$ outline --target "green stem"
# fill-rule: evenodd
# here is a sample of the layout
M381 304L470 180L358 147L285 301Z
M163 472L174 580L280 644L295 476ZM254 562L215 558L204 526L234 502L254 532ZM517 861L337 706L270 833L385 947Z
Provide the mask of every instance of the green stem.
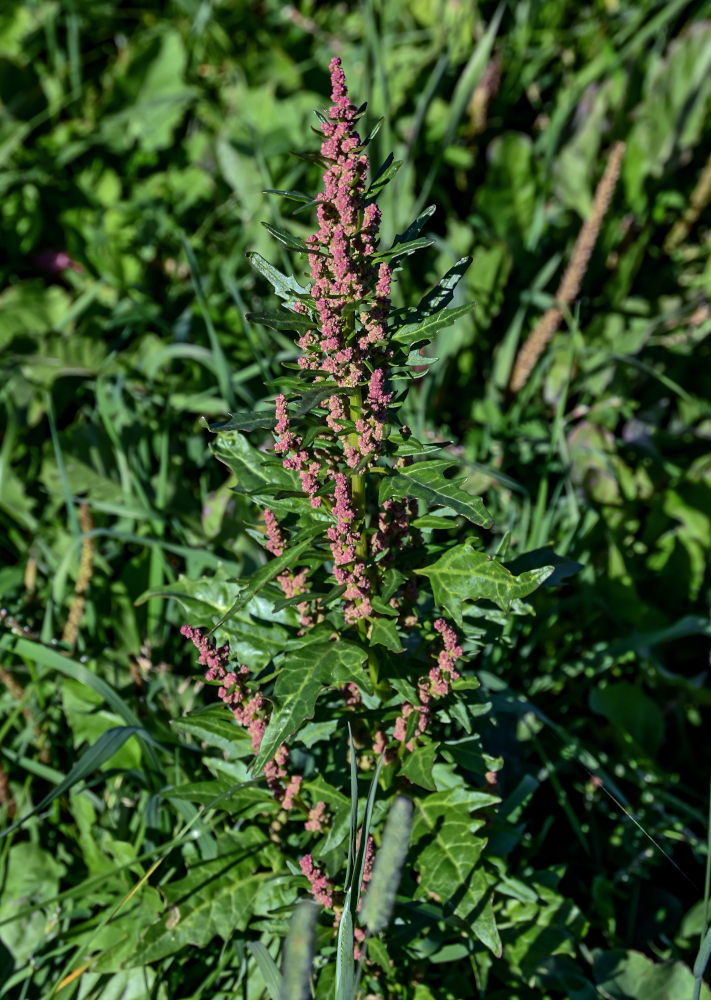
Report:
M366 503L366 477L364 473L354 475L351 479L351 493L353 505L359 525L359 538L356 549L357 556L367 567L368 561L368 552L367 535L365 527ZM358 623L357 628L359 636L363 644L368 650L368 666L371 682L376 692L379 686L379 666L377 658L372 649L368 649L367 623L362 618ZM349 404L349 419L354 423L362 417L363 400L361 387L356 387L350 395ZM354 448L358 448L358 434L354 430L348 437L349 444Z

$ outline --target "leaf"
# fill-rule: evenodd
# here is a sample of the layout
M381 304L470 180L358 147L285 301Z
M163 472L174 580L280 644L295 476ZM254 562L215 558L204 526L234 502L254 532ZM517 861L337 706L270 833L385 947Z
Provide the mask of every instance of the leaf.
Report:
M524 554L511 561L505 563L506 568L516 575L529 570L539 568L545 565L554 567L554 571L542 585L547 587L560 585L570 576L574 575L584 568L583 564L567 557L556 554L549 545Z
M369 187L365 193L365 204L367 205L376 200L382 191L393 178L401 166L403 161L395 161L391 152L376 173Z
M271 1000L280 1000L280 992L281 978L279 974L278 968L263 942L259 941L249 941L248 946L258 966Z
M418 340L429 341L437 331L448 326L467 313L475 307L475 303L472 302L440 311L440 312L426 317L420 321L412 321L401 326L394 332L392 339L409 347Z
M215 935L227 942L236 932L245 930L254 911L260 893L268 883L291 881L291 876L276 876L270 871L259 871L258 857L264 845L260 834L260 840L222 854L216 859L197 864L186 877L165 886L163 891L170 907L165 918L149 929L130 958L130 965L143 965L158 961L188 946L205 947Z
M113 756L131 736L141 734L144 739L151 740L151 736L140 726L122 726L112 728L103 733L90 748L86 750L64 778L32 809L22 817L0 832L0 840L22 825L33 816L47 808L55 799L64 794L77 783L90 775Z
M303 286L292 276L285 275L264 258L258 252L248 252L247 258L252 266L267 279L280 297L291 302L296 297L307 296L310 290L309 286Z
M307 330L312 329L316 322L308 316L302 314L281 312L281 313L246 314L246 318L248 322L262 325L277 330L286 330L290 331Z
M236 613L246 607L254 595L280 574L283 570L292 566L312 547L314 537L322 534L322 525L316 525L305 531L300 532L294 542L279 556L271 559L251 576L249 583L239 595L231 607L214 627L212 631L222 626Z
M430 741L423 745L417 746L408 755L400 770L401 774L413 783L429 790L437 790L432 774L438 744Z
M389 475L383 479L379 493L379 501L381 505L392 497L415 497L426 501L431 504L446 507L463 516L477 526L488 528L493 524L493 519L485 507L482 500L469 494L460 488L455 481L445 480L443 472L457 463L444 458L412 464Z
M181 733L189 734L206 743L228 753L234 752L235 744L249 742L249 738L243 728L237 724L230 714L224 710L224 705L220 704L198 713L170 720L171 728Z
M310 196L296 190L265 189L262 193L278 195L287 199L305 203L313 203L314 199Z
M376 618L373 623L370 638L370 644L374 645L378 644L382 645L396 653L403 653L403 648L397 628L396 623L392 620L381 618Z
M603 716L624 734L632 737L643 751L647 753L651 758L655 758L664 739L665 729L665 721L661 708L638 686L623 682L609 684L603 688L596 687L589 693L589 703L592 710Z
M275 708L262 738L259 752L253 764L253 773L260 773L267 762L272 759L280 745L296 733L303 722L313 716L316 700L324 687L355 681L366 690L371 690L369 679L362 667L367 655L365 650L354 643L343 640L317 643L288 652L281 666L274 688Z
M306 253L319 253L319 251L310 247L302 240L297 238L285 231L279 229L265 222L260 223L265 227L270 234L289 249L295 252Z
M433 238L426 238L422 237L405 243L394 245L387 251L382 251L373 255L372 260L379 261L394 260L402 256L407 256L419 250L432 246L435 242Z
M658 964L639 952L616 949L608 951L597 949L593 953L593 967L596 984L613 1000L670 1000L674 998L691 998L694 994L694 978L692 972L681 961ZM707 1000L711 1000L711 990L701 982L701 993L697 995Z
M436 210L436 205L430 205L401 233L397 234L393 241L392 247L403 243L407 243L413 240L417 237L428 220L432 216Z
M429 577L436 603L450 612L457 623L462 627L462 602L485 598L491 600L503 611L509 611L514 600L525 597L534 591L555 569L551 566L545 566L515 576L500 563L480 550L472 549L471 539L466 543L450 549L429 567L415 570L418 574Z
M489 903L491 888L489 880L480 863L486 839L477 835L477 831L484 825L484 820L470 817L466 801L461 801L461 790L455 789L433 794L424 799L416 798L415 803L412 843L416 844L424 838L426 845L416 857L415 866L421 877L420 890L424 895L433 894L442 904L446 913L453 911L496 956L501 954L501 945Z
M211 432L220 432L236 430L248 432L260 429L273 429L275 425L275 417L273 409L268 411L242 412L231 414L227 419L212 423L208 423L208 427Z
M240 492L260 495L260 489L268 489L275 486L287 490L299 490L300 482L297 474L283 468L282 462L252 446L245 436L236 431L224 431L212 445L212 449L217 458L231 469L237 481L237 487Z

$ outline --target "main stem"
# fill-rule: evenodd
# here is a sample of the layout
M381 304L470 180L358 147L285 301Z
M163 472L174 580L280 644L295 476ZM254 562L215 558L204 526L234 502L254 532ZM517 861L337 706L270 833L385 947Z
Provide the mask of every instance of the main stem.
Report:
M351 477L351 492L353 506L360 524L359 538L356 549L356 554L367 566L368 556L368 549L367 536L365 528L366 502L366 477L364 473L358 473ZM367 623L361 618L357 624L358 635L368 650L368 666L370 678L375 690L379 688L379 666L377 658L372 650L368 645ZM361 386L356 386L349 397L349 420L354 423L362 417L363 396ZM348 437L349 443L354 447L358 448L358 434L354 431Z

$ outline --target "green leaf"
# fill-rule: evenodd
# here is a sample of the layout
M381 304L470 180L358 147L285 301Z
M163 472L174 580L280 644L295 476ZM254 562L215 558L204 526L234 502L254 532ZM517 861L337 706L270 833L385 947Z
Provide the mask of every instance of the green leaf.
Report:
M310 247L302 240L295 237L289 233L263 221L262 224L271 235L293 252L308 253L318 253L319 251Z
M278 195L287 199L305 203L313 203L314 199L310 196L296 190L265 189L262 193L265 194L273 194Z
M401 233L397 234L393 241L392 247L401 244L405 244L417 238L423 227L436 210L436 205L430 205Z
M275 876L271 871L260 871L258 858L267 838L260 834L258 841L253 827L240 834L241 845L215 859L195 865L186 877L166 885L163 889L169 907L165 917L149 929L130 958L130 965L143 965L158 961L188 946L200 948L205 946L216 936L228 942L236 932L245 930L258 902L260 893L270 884L292 882L292 875Z
M471 818L466 800L466 793L461 789L452 789L415 800L412 844L424 839L426 846L416 855L415 866L421 876L420 891L423 895L434 894L441 901L445 911L452 910L476 936L496 955L501 955L501 945L490 905L491 885L481 865L481 855L487 839L477 835L477 831L484 825L484 820Z
M403 648L397 628L396 623L392 620L381 618L376 618L373 622L370 638L370 644L374 645L378 644L382 645L396 653L403 653Z
M393 245L389 250L380 252L373 255L373 261L379 261L394 260L402 256L407 256L419 250L432 246L435 242L433 238L427 238L421 237L414 240L404 243Z
M275 425L275 415L273 409L268 411L244 412L233 413L226 419L212 423L208 423L208 427L211 432L220 432L236 430L248 432L260 429L273 429Z
M375 175L369 187L365 193L365 203L366 205L377 199L381 192L393 178L401 166L403 161L394 161L392 152L390 153Z
M351 893L347 892L338 931L336 965L336 1000L353 1000L354 992L354 944L353 921L351 910Z
M443 473L456 463L445 459L436 459L431 461L415 463L383 478L379 493L379 501L381 505L388 499L395 497L415 497L426 501L431 504L446 507L463 516L477 526L488 528L493 524L493 519L485 507L482 500L462 490L455 480L445 480Z
M285 275L264 258L258 252L248 252L247 257L251 265L268 280L278 295L289 302L293 302L296 297L308 296L310 290L309 286L303 286L292 276Z
M280 1000L280 992L281 978L279 974L278 968L263 942L259 941L249 941L248 946L255 960L263 979L271 1000Z
M442 608L446 608L458 624L462 627L462 602L485 598L493 601L502 611L509 611L514 600L525 597L537 589L554 570L553 566L545 566L515 576L499 562L481 551L472 548L472 539L445 552L434 564L414 572L429 577L436 603Z
M415 747L413 751L409 753L400 769L400 773L414 784L429 790L436 790L436 785L432 775L432 771L435 761L438 744L430 741L423 745Z
M631 736L643 751L652 758L656 757L665 735L665 722L664 715L659 705L648 696L640 686L624 682L609 684L603 688L597 687L591 690L589 697L589 703L592 710L608 719L622 734Z
M394 332L392 339L409 347L416 341L429 341L437 331L450 325L475 307L473 302L442 310L438 313L428 316L421 320L416 319L401 326Z
M47 808L55 799L64 794L77 783L90 775L113 756L131 736L141 734L144 739L152 739L142 727L132 726L112 728L103 733L90 748L85 751L63 780L32 809L22 817L0 832L0 840L22 825L33 816Z
M171 728L181 733L189 734L210 746L214 746L227 753L234 752L235 744L249 743L249 738L244 728L238 725L229 713L225 711L224 705L220 704L211 707L196 714L170 720Z
M322 526L318 525L301 532L294 541L281 555L270 560L252 575L248 584L238 597L231 607L214 627L215 629L221 627L232 617L246 606L254 596L285 569L294 565L312 546L314 537L322 534Z
M371 690L369 679L362 667L367 655L361 647L351 642L340 640L336 642L321 642L288 652L282 664L274 688L275 707L262 739L259 752L253 764L253 773L260 773L267 762L272 759L279 746L294 734L305 720L313 716L317 699L323 688L355 681L366 690Z
M281 312L281 313L247 314L246 319L251 323L259 324L277 330L295 331L312 329L316 322L308 316L302 314Z
M612 1000L670 1000L674 998L691 998L694 994L694 978L692 972L681 961L658 964L639 952L616 949L605 951L598 949L593 952L593 969L596 983ZM711 990L701 982L701 993L696 995L707 1000L711 1000Z

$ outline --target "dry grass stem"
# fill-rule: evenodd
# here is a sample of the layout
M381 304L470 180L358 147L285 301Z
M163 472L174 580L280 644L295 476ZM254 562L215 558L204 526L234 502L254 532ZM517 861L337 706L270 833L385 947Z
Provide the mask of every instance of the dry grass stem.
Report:
M577 296L604 217L608 209L618 180L625 149L624 142L618 142L612 148L605 171L596 189L591 213L581 229L573 250L570 261L558 288L556 298L560 304L547 310L517 354L509 384L510 392L517 393L525 385L533 368L560 324L563 314L563 308L570 306Z
M91 579L93 567L93 539L90 533L93 529L93 522L88 504L84 503L79 508L79 522L83 535L79 573L75 586L75 596L63 633L63 640L71 649L75 647L85 606L85 595Z
M704 208L711 198L711 152L690 196L689 203L681 219L677 220L669 232L664 244L665 253L669 253L685 240Z

